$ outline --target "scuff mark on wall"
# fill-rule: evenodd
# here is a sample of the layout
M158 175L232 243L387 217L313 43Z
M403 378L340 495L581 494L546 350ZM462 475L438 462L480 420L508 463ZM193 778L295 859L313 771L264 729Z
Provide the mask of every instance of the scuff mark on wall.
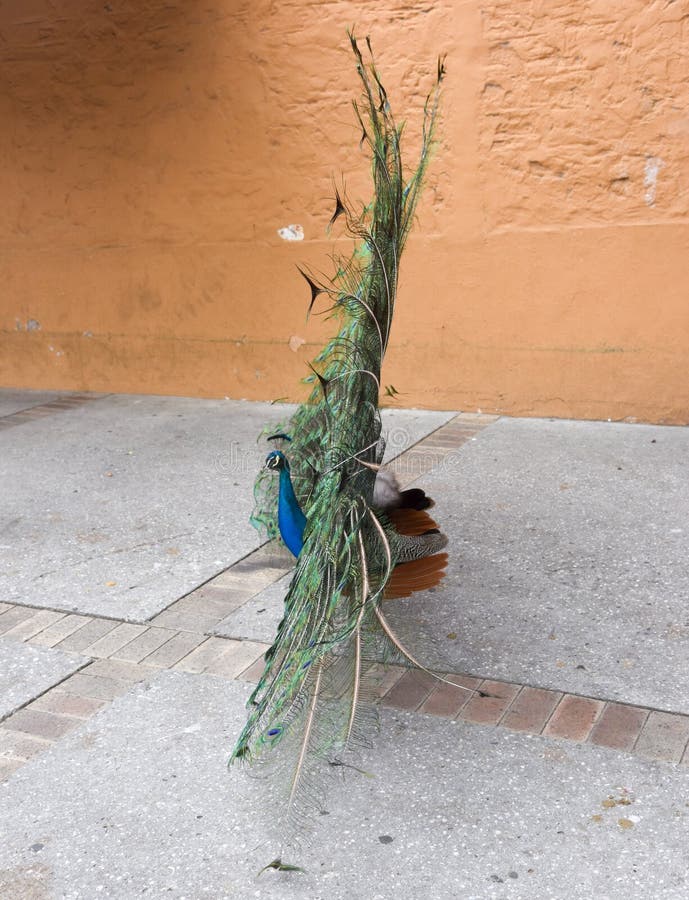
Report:
M278 230L277 233L283 239L287 241L300 241L304 239L304 233L303 226L299 224L291 224Z
M644 172L644 186L646 189L644 197L645 203L650 207L655 205L657 181L660 170L664 167L664 162L660 157L647 156Z
M300 336L296 335L291 335L288 342L289 347L293 352L297 352L301 346L306 343L305 339Z

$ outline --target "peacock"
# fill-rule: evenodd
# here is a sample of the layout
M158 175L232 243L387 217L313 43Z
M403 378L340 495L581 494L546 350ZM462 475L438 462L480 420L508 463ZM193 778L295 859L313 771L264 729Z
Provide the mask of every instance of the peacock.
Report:
M283 859L285 845L298 842L313 813L323 807L327 776L345 767L354 748L369 745L377 720L369 679L378 667L392 663L427 669L401 638L388 610L391 600L437 584L444 572L447 541L427 512L433 503L421 489L401 490L393 472L381 466L384 450L379 409L381 367L390 336L401 256L412 222L432 146L445 67L440 58L434 84L424 104L420 154L415 167L408 176L403 168L401 152L402 126L396 123L367 37L365 59L356 37L350 31L349 38L362 88L362 99L353 103L363 145L370 151L374 188L373 201L356 212L346 193L335 190L335 208L329 228L341 217L356 247L348 257L334 256L335 272L331 279L318 278L309 270L299 269L310 290L309 314L326 299L326 312L340 320L339 331L312 363L310 395L278 433L267 435L273 446L255 483L256 506L251 522L272 538L280 538L297 560L274 642L266 653L263 673L247 704L250 715L229 760L250 763L253 771L266 772L275 800L270 806L280 824L283 852L268 867L292 869Z

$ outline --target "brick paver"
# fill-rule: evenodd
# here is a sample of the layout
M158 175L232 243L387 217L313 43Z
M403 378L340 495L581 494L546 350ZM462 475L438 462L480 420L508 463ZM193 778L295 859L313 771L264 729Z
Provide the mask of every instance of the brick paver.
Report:
M60 684L62 691L80 696L102 700L112 700L126 692L131 688L132 683L95 675L85 674L78 672Z
M459 443L458 438L460 437L468 439L478 432L471 430L468 435L461 432L445 433L439 432L427 439L423 443L423 452L437 451L444 456L448 453L457 449Z
M86 394L82 395L74 394L56 400L26 408L7 415L0 419L0 428L14 427L40 418L71 409L106 395L102 394Z
M246 593L229 587L220 587L211 582L183 598L175 604L176 608L206 618L213 619L217 622L229 615L246 602Z
M384 706L405 710L415 710L423 703L437 684L437 679L425 672L414 670L407 670L383 698L382 702Z
M401 666L387 666L377 663L365 671L363 688L366 696L374 700L378 700L388 693L391 689L402 677L406 673L407 669Z
M54 689L49 691L29 704L28 708L84 719L88 718L100 709L107 705L107 701L67 693Z
M223 616L213 614L205 615L196 611L180 601L178 601L151 620L151 624L157 627L162 627L179 631L185 631L203 635L217 625Z
M156 650L161 647L178 633L174 630L165 628L151 627L127 644L111 655L113 658L136 663L143 660Z
M205 671L207 667L223 655L225 651L226 639L215 637L209 637L202 643L179 661L172 668L187 672L199 674Z
M673 762L679 762L683 757L689 738L689 717L680 716L670 713L655 711L651 711L643 727L636 743L635 750L638 754L648 758Z
M240 680L255 684L259 681L265 666L265 662L262 655L260 656L249 666L236 677Z
M448 675L447 679L454 684L439 683L420 707L419 711L426 714L451 718L455 718L472 697L474 692L480 683L481 679L464 676Z
M571 695L564 695L542 733L551 737L558 737L580 742L585 741L588 737L604 705L603 701Z
M14 606L0 614L0 635L3 635L21 622L34 616L36 609L19 606Z
M522 686L514 684L485 680L479 684L479 690L487 696L481 696L475 693L462 709L459 715L460 719L477 724L490 725L496 725L509 707Z
M120 623L116 621L98 618L94 618L88 620L85 624L56 645L60 649L73 652L83 652L84 649L109 632L115 629Z
M267 568L246 565L241 568L232 567L219 575L211 582L216 589L229 589L242 594L248 599L273 583L289 571L291 565Z
M64 716L25 707L16 712L6 720L7 726L15 731L24 732L48 740L55 740L73 729L79 724L79 720L75 718Z
M106 658L112 655L135 639L141 635L147 630L147 626L139 625L128 623L121 623L90 645L86 646L82 651L85 656Z
M632 750L646 720L649 714L648 710L638 707L611 702L607 702L589 737L589 742L619 750L628 751Z
M220 675L230 678L236 678L247 668L247 664L252 664L257 660L262 660L265 653L270 645L251 641L236 641L227 639L223 641L225 645L222 653L213 659L204 670L205 673Z
M204 635L182 632L177 634L159 648L143 659L146 665L162 668L171 667L206 639Z
M27 760L53 745L51 741L8 728L6 721L0 728L0 758L12 757Z
M292 557L286 549L275 544L266 543L234 564L228 569L217 576L208 584L219 587L235 587L243 591L249 586L253 589L257 587L261 590L280 578L283 574L291 569L294 563Z
M41 610L39 611L33 611L32 615L15 625L4 634L5 637L22 641L26 641L39 633L45 628L65 618L66 614L49 610Z
M499 724L512 730L533 733L540 733L562 697L561 693L529 687L524 687L515 699Z
M81 671L87 675L109 678L133 684L147 679L155 675L155 669L127 661L112 659L97 659Z
M91 621L90 617L76 614L68 614L43 629L29 639L29 643L36 645L50 648L55 646L75 632L88 622Z

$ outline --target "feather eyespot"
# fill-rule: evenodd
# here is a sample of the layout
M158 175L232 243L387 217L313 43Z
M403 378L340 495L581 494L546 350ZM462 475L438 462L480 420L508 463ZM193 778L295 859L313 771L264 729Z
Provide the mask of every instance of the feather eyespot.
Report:
M283 734L284 730L284 725L277 725L268 729L264 734L264 742L270 745L273 745L279 741Z

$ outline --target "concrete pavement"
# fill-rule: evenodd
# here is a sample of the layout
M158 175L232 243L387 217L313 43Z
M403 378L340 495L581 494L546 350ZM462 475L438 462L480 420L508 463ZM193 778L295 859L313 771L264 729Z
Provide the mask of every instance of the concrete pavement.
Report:
M395 411L386 420L395 468L409 484L416 479L437 499L435 515L451 539L448 576L436 592L401 603L397 613L432 634L434 661L468 687L491 685L491 699L396 671L381 674L382 733L360 761L369 778L354 774L332 788L327 809L302 860L308 874L257 873L268 853L265 809L254 781L224 765L245 714L243 705L278 616L290 559L274 547L261 547L246 520L251 506L250 482L263 453L255 438L262 425L290 410L269 405L154 397L75 397L7 391L0 395L0 476L2 480L0 635L0 895L7 900L112 897L449 898L683 898L689 884L689 751L687 575L689 429Z

